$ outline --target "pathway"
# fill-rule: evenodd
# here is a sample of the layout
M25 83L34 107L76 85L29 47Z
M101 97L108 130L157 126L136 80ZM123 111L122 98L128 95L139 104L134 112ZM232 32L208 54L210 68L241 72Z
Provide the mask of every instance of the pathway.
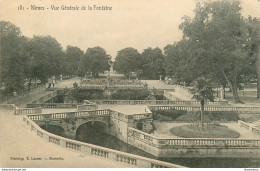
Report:
M155 88L156 89L162 89L166 90L168 89L171 94L175 97L180 100L184 100L186 101L191 100L190 98L178 92L172 91L174 88L175 90L174 85L169 85L165 84L165 82L157 80L140 80L144 83L147 83L148 84L148 88L151 89Z
M18 107L22 107L25 108L26 106L26 104L32 103L34 101L50 93L50 91L42 90L41 91L37 91L30 93L30 96L22 101L22 102L18 104L17 103ZM55 85L56 88L72 88L75 81L78 82L80 81L80 78L76 77L78 78L67 79L69 80L64 80L60 82L59 82L56 84Z
M9 168L62 168L66 167L71 168L114 168L129 167L129 166L120 164L96 157L81 154L58 147L53 144L47 143L38 137L29 130L25 126L22 121L22 116L13 115L10 111L0 110L0 138L1 142L0 149L0 168L8 167ZM30 97L26 99L19 104L19 107L26 107L26 103L30 103L51 92L49 92L44 90L39 92L33 92ZM65 80L56 84L55 87L62 88L68 87L68 88L72 87L74 82L79 80L78 78L74 78L69 80ZM47 113L67 111L74 111L77 109L43 109L43 113ZM26 160L27 157L31 158L36 158L49 159L49 157L57 158L61 157L65 160ZM12 160L11 157L25 159L23 160Z
M1 142L0 149L0 169L5 167L10 168L62 168L66 167L71 168L91 168L95 167L102 168L108 167L110 168L115 167L119 168L124 167L130 167L125 165L124 165L107 160L96 157L81 154L58 147L53 144L47 143L38 137L25 126L22 120L22 116L15 116L8 111L0 110L0 138ZM61 157L64 160L49 160L49 157L57 158ZM43 160L26 160L27 157L31 158L40 158ZM19 160L12 160L11 157L16 158L23 158L23 161ZM44 159L47 158L47 160Z
M156 89L174 89L174 86L172 85L168 85L163 82L164 81L154 80L141 80L141 82L146 83L148 84L148 88L151 89L155 88Z

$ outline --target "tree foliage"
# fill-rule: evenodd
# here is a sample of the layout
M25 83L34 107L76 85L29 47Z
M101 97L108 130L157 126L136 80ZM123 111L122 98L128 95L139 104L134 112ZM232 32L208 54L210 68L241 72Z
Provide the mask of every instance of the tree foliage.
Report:
M136 49L132 48L127 48L120 50L117 55L115 59L114 65L114 69L119 73L125 74L128 78L130 76L131 72L137 72L137 71L142 69L142 59L140 54Z
M204 104L206 100L210 101L214 101L214 93L212 85L209 80L208 80L203 77L201 77L196 80L192 90L193 98L200 102L201 110L201 124L203 127L203 122L204 108Z
M249 57L248 58L248 65L246 65L246 67L243 72L243 76L244 80L242 81L246 81L248 82L252 79L257 79L257 98L260 98L260 19L254 18L253 19L250 15L245 21L246 22L247 34L247 40L245 44L245 47Z
M26 76L25 72L27 69L28 59L28 55L25 51L25 46L27 42L27 38L23 37L19 28L9 22L1 21L0 24L0 41L1 39L0 45L1 49L0 56L0 80L1 84L5 87L5 93L9 94L13 92L14 91L18 92L22 90L23 90Z
M202 5L198 2L195 11L195 18L184 17L184 20L180 27L183 32L183 40L189 41L190 47L192 65L197 66L197 70L192 70L206 77L215 77L219 79L224 78L233 92L233 99L236 103L240 102L237 91L238 87L238 78L248 64L248 56L245 48L245 44L247 37L247 32L244 20L241 14L241 9L240 2L238 1L219 0L219 1L206 2Z
M63 74L68 75L78 75L80 67L80 62L81 58L84 54L84 52L79 48L75 46L67 46L66 50L65 51L65 61L63 69Z
M103 48L99 47L96 47L92 48L88 48L82 59L83 67L86 67L86 70L91 73L93 77L98 77L100 72L103 72L110 69L111 61L111 56L107 54L105 50Z
M144 79L159 79L161 75L163 77L165 76L164 63L164 56L162 52L162 50L157 47L158 48L151 49L153 48L149 48L145 49L141 55L142 55L142 63L143 61L142 70L142 75Z
M164 48L165 58L165 69L168 76L171 76L175 78L178 83L184 83L188 84L190 83L196 78L200 75L202 75L201 71L198 66L199 65L194 65L195 61L194 62L194 58L192 58L193 51L192 47L192 43L186 40L182 40L172 45L168 45Z
M49 77L61 74L62 73L63 59L64 53L63 53L61 45L58 43L56 39L50 36L34 36L29 42L28 49L31 59L29 60L33 61L31 63L32 66L31 77L35 78L35 77L40 79L43 83L45 83Z

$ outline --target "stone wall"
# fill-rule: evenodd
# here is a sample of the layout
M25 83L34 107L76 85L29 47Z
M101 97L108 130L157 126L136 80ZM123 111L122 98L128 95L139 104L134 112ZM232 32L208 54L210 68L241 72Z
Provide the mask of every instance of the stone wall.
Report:
M247 157L260 157L260 139L240 139L230 138L232 139L224 138L187 138L165 139L156 137L153 135L144 133L144 132L137 130L133 128L128 128L128 143L132 145L149 153L158 157L172 157L170 158L179 157L238 157L242 156Z
M73 140L52 134L42 129L27 116L25 114L23 117L23 121L29 130L30 129L34 134L35 132L35 136L39 136L42 140L57 146L57 148L64 148L75 152L81 154L89 155L95 157L97 157L117 163L124 164L130 167L149 168L162 168L166 167L173 168L183 168L182 166L169 163L156 160L139 156L114 150L82 142Z

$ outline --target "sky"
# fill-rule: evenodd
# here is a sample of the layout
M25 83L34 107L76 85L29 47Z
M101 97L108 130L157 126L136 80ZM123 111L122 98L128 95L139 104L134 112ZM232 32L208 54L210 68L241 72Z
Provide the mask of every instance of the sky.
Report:
M153 48L158 47L162 49L168 44L172 44L182 38L182 32L178 29L184 15L193 16L193 11L198 0L0 0L0 20L9 21L17 26L21 29L23 35L29 37L33 37L33 35L39 35L44 36L49 35L55 38L62 46L65 49L67 45L77 46L84 51L91 47L100 46L104 48L114 59L118 51L129 46L135 48L141 53L145 49L149 47ZM242 0L242 14L246 16L250 15L256 17L260 17L260 3L256 0ZM51 5L59 6L61 8L62 5L69 6L87 7L87 10L80 10L76 11L68 10L51 10ZM103 11L97 10L88 10L88 6L93 7L94 5L99 6L107 6L112 7L112 10ZM32 10L30 5L42 6L46 10ZM17 10L20 5L24 6L25 10Z

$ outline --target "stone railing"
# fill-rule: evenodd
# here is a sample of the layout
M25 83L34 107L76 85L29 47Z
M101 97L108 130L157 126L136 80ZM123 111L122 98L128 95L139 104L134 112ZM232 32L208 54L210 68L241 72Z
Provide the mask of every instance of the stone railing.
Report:
M114 150L94 145L74 140L66 138L56 135L50 133L46 131L41 128L27 116L23 116L23 121L27 126L30 130L47 142L51 143L60 147L79 153L96 157L99 157L109 161L117 163L124 164L130 167L149 168L183 168L182 166L169 163L156 160L143 157L127 153Z
M73 103L45 103L37 104L39 103L35 103L31 104L27 104L27 108L33 108L37 107L46 108L77 108L78 104L79 105L81 104Z
M134 85L142 85L143 83L141 81L137 80L125 80L115 79L117 80L112 79L108 84L108 80L106 79L101 80L99 79L100 80L92 79L88 79L84 80L80 83L83 84L89 84L104 85L110 84L111 85L131 85L129 84Z
M42 108L38 107L36 108L16 108L15 113L15 114L20 115L33 114L37 114L42 113Z
M43 103L47 101L56 96L57 96L57 90L56 90L54 91L53 91L50 93L44 96L33 102L34 103Z
M102 110L98 110L86 111L68 112L57 113L45 114L36 114L28 115L29 118L33 120L45 120L60 119L65 118L80 117L97 116L110 116L110 110L108 109L104 109Z
M260 107L242 107L224 106L205 106L204 109L204 111L232 111L240 113L260 113ZM198 106L149 106L150 110L168 110L173 109L180 110L195 111L199 111L200 109L200 107Z
M240 114L241 113L260 113L260 107L236 107Z
M99 107L95 104L85 104L81 105L77 105L77 109L78 111L87 110L95 110Z
M259 128L252 124L244 122L245 121L238 120L238 125L239 123L240 127L243 127L251 131L252 132L256 133L256 134L260 135L260 128Z
M0 104L0 109L9 110L15 110L16 108L17 107L13 104Z
M92 89L142 89L145 87L142 85L101 85L83 84L79 87L81 88Z
M197 101L189 101L171 100L93 100L94 103L100 104L119 105L199 105L201 104ZM224 105L228 103L225 101L220 101L210 102L208 101L204 104L209 105Z
M34 87L32 86L30 90L24 90L20 93L16 95L18 96L7 97L5 100L5 103L14 104L16 104L20 102L30 98L34 94L37 92L41 92L44 91L45 87L45 85L39 85L41 86Z
M157 147L166 147L172 146L176 147L178 146L182 146L182 148L194 148L213 147L217 148L218 147L226 147L224 148L233 147L256 148L260 148L260 139L248 139L228 138L175 138L171 139L159 138L154 136L150 134L145 133L134 128L132 128L128 127L128 137L132 137L135 139L152 146Z
M42 113L42 109L41 107L31 108L19 108L17 107L13 104L0 104L0 109L9 110L13 110L14 112L14 114L19 115L35 114L37 114Z

